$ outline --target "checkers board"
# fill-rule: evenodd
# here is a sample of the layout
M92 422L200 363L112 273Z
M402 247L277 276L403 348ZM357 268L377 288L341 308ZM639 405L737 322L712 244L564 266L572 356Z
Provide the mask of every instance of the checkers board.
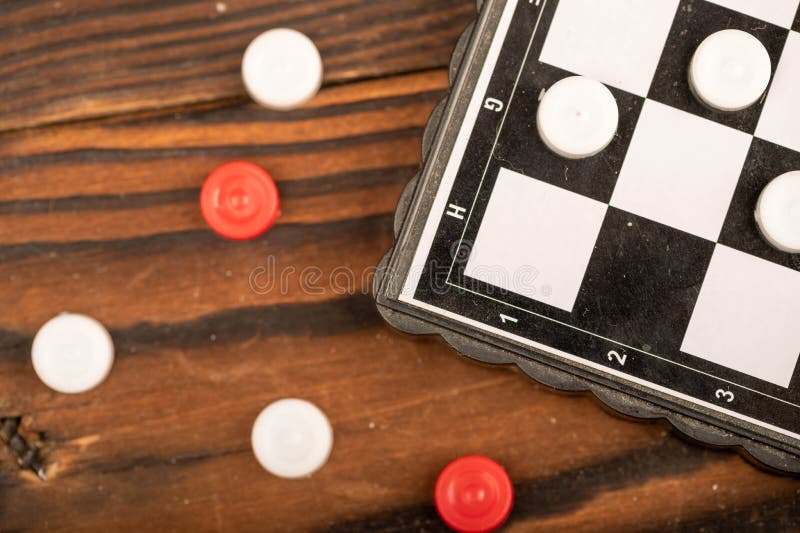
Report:
M616 410L644 418L666 417L684 432L707 443L740 446L765 464L787 471L800 471L800 256L776 250L760 235L753 213L761 190L776 176L800 169L800 0L604 0L487 0L475 25L462 41L454 57L452 93L431 119L426 135L424 167L402 198L397 215L397 245L384 259L374 287L379 307L389 322L403 331L440 334L464 354L483 361L516 364L539 381L564 389L591 390ZM696 47L710 34L729 27L746 31L764 43L772 63L772 81L763 99L747 110L729 113L713 111L699 103L690 88L686 72ZM570 161L548 150L537 133L537 107L544 92L557 81L578 74L606 84L620 109L618 131L609 146L593 157Z

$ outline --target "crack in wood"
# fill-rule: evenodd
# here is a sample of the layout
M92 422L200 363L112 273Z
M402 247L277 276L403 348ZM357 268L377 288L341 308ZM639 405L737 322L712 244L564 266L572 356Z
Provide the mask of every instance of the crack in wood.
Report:
M28 440L19 433L22 417L4 417L0 419L0 440L9 448L16 459L20 469L33 471L43 482L47 479L45 466L39 456L39 447L28 442Z

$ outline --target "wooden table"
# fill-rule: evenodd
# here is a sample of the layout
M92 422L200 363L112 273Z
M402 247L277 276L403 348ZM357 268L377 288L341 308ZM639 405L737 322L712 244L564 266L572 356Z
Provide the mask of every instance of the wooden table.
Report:
M400 191L419 165L421 132L430 111L447 90L447 62L459 34L475 14L473 0L137 0L3 0L0 9L0 418L19 420L18 439L39 450L48 480L20 468L9 446L0 445L0 530L279 530L441 530L431 497L436 475L449 460L471 452L491 456L505 466L515 483L517 499L508 530L715 531L800 529L800 481L758 471L733 452L688 444L662 423L638 423L608 415L593 398L556 393L508 369L484 366L463 359L437 339L404 337L381 322L369 294L369 269L392 244L392 213ZM274 26L295 26L316 40L326 63L325 89L308 107L279 114L258 108L243 93L238 68L243 48L257 33ZM37 380L28 357L32 336L45 321L64 310L91 314L111 328L118 354L110 379L94 391L74 396L55 394ZM288 481L270 476L257 465L249 446L250 427L259 410L282 396L307 398L325 409L335 428L335 449L327 466L308 480ZM198 193L205 176L218 165L239 158L267 167L279 183L284 215L270 233L249 243L227 242L208 231L198 210ZM258 282L267 271L283 273L284 283L271 289ZM358 274L352 282L329 283L338 266ZM301 274L311 268L323 274L310 288Z

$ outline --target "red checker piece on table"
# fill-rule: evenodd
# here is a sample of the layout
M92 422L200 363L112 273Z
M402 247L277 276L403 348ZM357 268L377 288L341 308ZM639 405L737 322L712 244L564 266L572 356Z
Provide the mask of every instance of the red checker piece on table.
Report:
M506 472L500 465L488 458L480 456L464 456L450 463L440 474L435 487L435 501L438 512L446 524L457 531L473 533L493 531L502 525L510 514L513 502L513 486Z
M272 226L280 214L278 192L274 181L266 171L252 163L236 161L221 165L209 175L201 191L201 208L203 216L210 227L223 237L234 240L245 240L257 237Z

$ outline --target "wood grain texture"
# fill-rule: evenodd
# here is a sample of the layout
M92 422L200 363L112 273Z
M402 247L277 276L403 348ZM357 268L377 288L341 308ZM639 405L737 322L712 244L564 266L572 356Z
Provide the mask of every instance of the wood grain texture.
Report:
M474 3L460 0L271 0L17 0L0 2L0 130L223 99L243 100L243 91L239 70L242 53L249 42L264 29L277 26L295 27L309 35L317 44L324 58L326 83L341 83L358 79L433 68L446 64L456 38L474 13Z
M383 324L368 293L371 269L392 243L392 213L401 189L419 165L421 134L431 109L446 92L449 51L472 8L472 1L391 2L373 1L226 2L228 11L218 14L214 2L58 2L29 0L0 3L1 69L32 70L54 63L53 87L25 76L0 82L0 91L17 91L28 104L0 109L6 133L0 133L0 400L0 417L21 417L25 439L41 448L48 481L18 467L9 449L0 445L0 531L323 531L443 531L430 499L437 474L451 459L471 452L491 456L506 466L518 493L507 531L790 531L800 529L800 481L757 470L733 451L709 449L686 442L662 424L634 422L609 415L591 398L554 392L507 368L483 366L460 357L438 340L400 335ZM241 46L259 29L285 19L299 23L319 41L329 67L329 86L307 107L287 114L261 110L241 97L235 70ZM76 396L55 394L38 381L28 360L32 337L43 322L62 310L88 313L104 322L112 332L119 357L108 380L94 391ZM335 429L335 446L330 462L309 480L291 481L271 477L259 467L249 449L252 420L266 404L282 397L305 397L325 409ZM247 159L268 168L279 184L283 215L264 237L245 243L224 242L205 227L196 204L204 177L217 165L233 159ZM157 52L159 43L180 43L194 62L179 76ZM284 273L285 284L267 287L270 271ZM334 276L343 266L356 274L352 280ZM300 279L310 269L318 269L320 280ZM86 79L68 79L75 70L86 69Z

